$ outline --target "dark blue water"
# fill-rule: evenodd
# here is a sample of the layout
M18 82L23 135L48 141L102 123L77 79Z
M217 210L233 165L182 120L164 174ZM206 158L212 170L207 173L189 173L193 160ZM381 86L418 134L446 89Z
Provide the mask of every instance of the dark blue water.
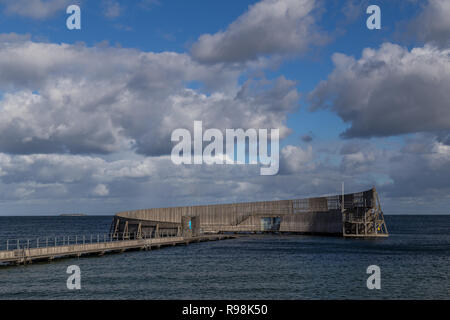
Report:
M37 263L25 266L0 268L0 299L450 299L450 216L386 216L390 237L382 240L359 240L328 237L296 236L259 236L165 248L159 250L128 252L121 254L57 260L51 263ZM30 237L108 232L112 217L0 217L0 238ZM81 268L81 290L69 291L66 286L66 267L74 264ZM366 284L367 276L366 269L369 265L378 265L381 269L381 290L368 290Z

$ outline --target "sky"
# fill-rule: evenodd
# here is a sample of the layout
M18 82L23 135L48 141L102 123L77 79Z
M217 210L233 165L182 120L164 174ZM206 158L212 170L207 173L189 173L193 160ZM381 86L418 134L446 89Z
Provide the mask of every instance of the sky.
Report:
M449 214L450 198L450 0L393 0L387 1L345 0L263 0L259 1L109 0L0 0L0 215L53 215L62 213L113 214L120 211L155 207L285 199L339 194L343 181L347 192L363 191L376 186L385 214ZM278 128L280 132L280 169L276 176L261 176L258 165L175 165L169 157L172 149L171 134L177 128L191 129L195 120L202 121L205 128ZM74 3L81 8L81 30L68 30L66 8ZM367 29L368 5L379 5L381 12L381 29Z

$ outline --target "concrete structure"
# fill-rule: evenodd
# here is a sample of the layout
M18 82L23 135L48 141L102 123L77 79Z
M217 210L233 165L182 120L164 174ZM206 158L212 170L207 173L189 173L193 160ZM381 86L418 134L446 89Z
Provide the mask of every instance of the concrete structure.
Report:
M117 213L112 223L110 232L116 239L119 234L136 233L140 235L153 236L163 232L173 235L181 234L187 236L214 233L269 232L285 232L305 234L313 234L336 235L347 237L384 237L388 234L377 192L374 188L363 192L341 195L303 199L227 204L147 209Z

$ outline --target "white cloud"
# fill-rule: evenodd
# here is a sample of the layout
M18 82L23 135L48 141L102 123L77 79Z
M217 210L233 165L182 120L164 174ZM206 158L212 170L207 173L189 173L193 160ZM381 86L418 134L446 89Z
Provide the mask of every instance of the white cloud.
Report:
M446 0L428 0L428 2L424 7L420 14L416 18L409 22L408 28L409 32L415 35L420 41L428 42L441 47L450 47L450 1Z
M393 197L418 197L422 201L430 203L438 200L443 202L450 193L450 147L432 139L416 137L410 141L404 149L396 155L391 158L389 164L389 174L392 180L392 184L386 187L386 191Z
M279 128L282 138L290 132L285 124L287 115L297 107L299 95L295 87L296 83L281 77L274 80L250 79L243 85L238 85L239 76L246 70L198 64L187 55L168 52L158 54L127 49L88 47L78 45L38 43L27 41L16 43L0 43L0 88L4 93L0 106L4 112L0 113L0 151L21 154L44 153L104 154L133 149L142 154L152 155L169 154L171 149L170 134L176 128L191 128L194 120L203 120L205 126L212 128ZM194 81L204 84L201 90L187 89L186 85Z
M313 150L311 145L309 145L304 149L298 146L288 145L281 149L281 173L298 174L303 171L309 170L313 170L315 168Z
M312 146L303 147L288 145L281 150L280 175L261 178L258 166L239 165L229 166L175 166L166 155L171 151L170 134L174 128L191 128L194 120L202 120L205 128L280 128L281 136L286 137L290 131L286 124L287 115L298 107L299 94L295 82L282 77L276 79L250 78L240 85L240 79L251 69L261 70L270 61L263 56L301 53L324 39L317 31L315 10L317 6L314 0L264 0L254 5L225 30L212 35L202 35L192 48L192 55L169 52L155 53L126 49L31 42L29 35L0 34L0 201L0 205L34 208L38 202L43 207L64 207L97 209L106 214L132 208L231 202L295 198L338 193L342 180L349 191L360 191L375 184L392 197L403 199L422 193L427 196L450 194L449 149L443 141L449 138L448 107L445 103L449 100L449 51L431 46L409 50L387 43L377 50L366 49L359 60L340 54L334 55L335 71L312 94L316 108L330 108L352 125L346 135L350 137L386 136L419 131L431 132L442 141L430 140L428 146L416 141L410 143L401 151L386 151L368 143L344 147L338 152L340 142L329 142L334 145L323 152ZM49 1L29 2L47 9L31 13L5 5L6 12L41 19L56 13L45 6ZM120 9L108 11L111 17L118 17ZM112 10L118 2L110 1Z
M273 54L287 54L298 53L306 51L310 45L323 42L326 38L317 32L315 24L315 18L313 12L317 5L315 0L263 0L251 6L248 11L228 26L225 31L220 31L214 34L205 34L199 37L198 41L193 44L191 51L193 57L202 62L210 63L225 62L244 62L256 59L261 56Z
M259 166L241 165L173 165L169 156L155 157L145 157L123 154L119 160L106 160L100 157L75 155L38 154L34 155L8 155L0 153L0 207L11 206L47 207L50 200L55 211L79 211L86 207L89 212L112 213L123 210L151 207L266 200L271 199L288 199L339 193L341 182L345 181L348 192L361 191L375 185L382 194L382 201L391 205L384 206L387 213L394 213L389 208L416 195L425 204L438 195L448 194L450 187L450 155L448 147L440 143L425 140L408 142L404 150L381 150L374 144L364 143L361 148L347 148L334 164L326 156L334 156L326 151L315 152L310 145L304 148L290 145L281 150L280 175L268 177L259 176ZM403 205L415 212L422 209L415 201L413 206ZM380 175L385 175L384 181L377 180Z
M310 95L313 105L313 109L328 108L335 112L346 122L352 124L344 133L344 137L361 137L388 136L419 132L430 132L441 133L450 130L450 110L448 103L450 99L450 50L427 46L410 50L391 43L385 43L377 50L365 48L359 60L343 54L333 54L333 60L335 68L325 81L321 82Z
M6 13L12 15L18 15L34 19L42 19L47 18L55 14L56 12L61 11L61 14L65 14L65 8L74 1L66 0L0 0L0 4L2 4Z

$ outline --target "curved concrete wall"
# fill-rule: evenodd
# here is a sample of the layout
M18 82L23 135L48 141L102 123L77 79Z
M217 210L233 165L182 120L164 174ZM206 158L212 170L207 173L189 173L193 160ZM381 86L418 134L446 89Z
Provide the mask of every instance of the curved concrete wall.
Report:
M314 198L299 200L287 200L244 203L180 207L145 209L141 210L121 212L116 215L115 219L121 221L120 226L124 225L123 221L129 221L128 227L135 231L138 221L147 222L171 223L181 225L182 217L198 217L200 222L200 232L248 232L271 231L328 234L342 234L342 215L336 204L339 200L339 196L331 197ZM264 230L264 218L279 218L279 227L275 230ZM119 228L120 233L124 228Z

